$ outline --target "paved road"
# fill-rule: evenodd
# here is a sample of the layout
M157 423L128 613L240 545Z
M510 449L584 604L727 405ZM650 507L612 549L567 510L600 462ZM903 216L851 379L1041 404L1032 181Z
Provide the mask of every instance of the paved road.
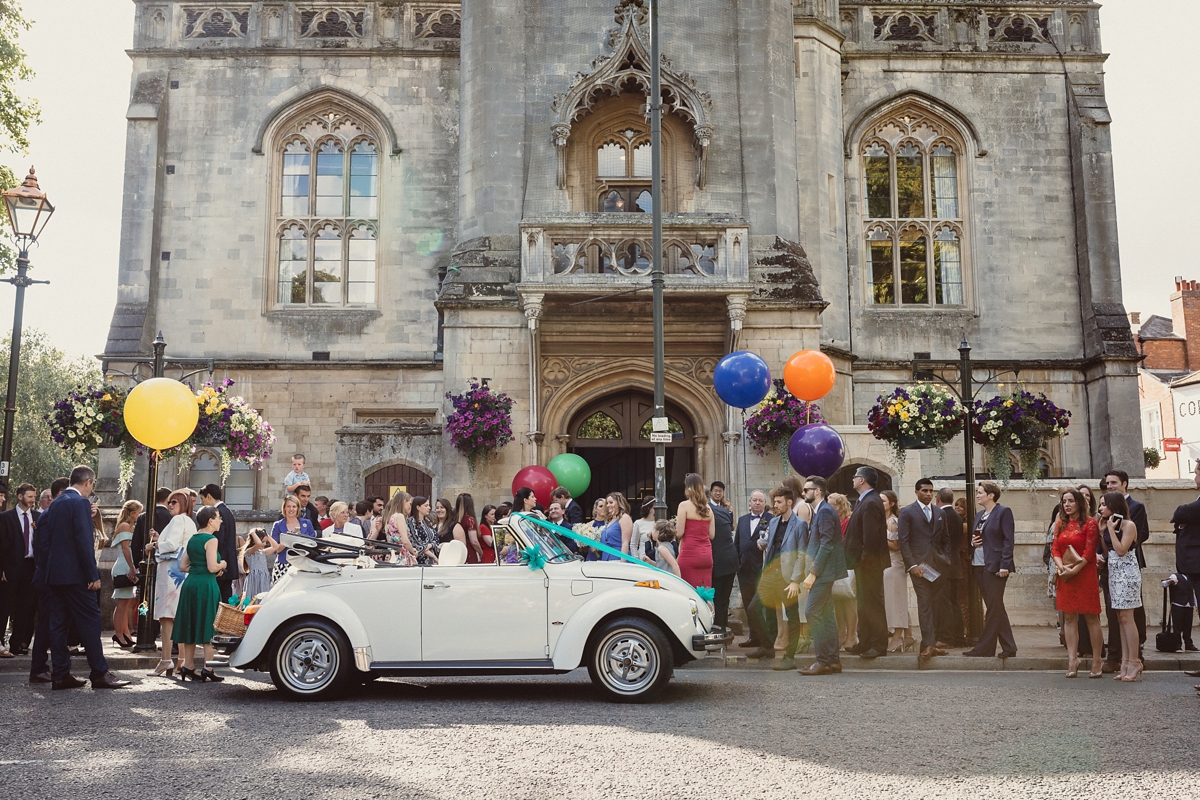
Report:
M819 679L749 669L680 671L661 703L623 707L598 700L583 671L551 678L383 680L335 703L304 704L285 701L262 676L233 674L223 685L198 685L148 678L127 690L52 692L28 685L19 674L0 674L0 782L9 797L334 798L733 798L837 797L1056 798L1076 796L1090 799L1193 796L1200 773L1200 702L1185 675L1157 673L1134 685L1045 673L924 672L863 672Z

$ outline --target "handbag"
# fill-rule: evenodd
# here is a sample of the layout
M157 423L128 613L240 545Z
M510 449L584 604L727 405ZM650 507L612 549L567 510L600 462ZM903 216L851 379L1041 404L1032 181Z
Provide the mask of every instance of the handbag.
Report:
M112 582L115 589L131 588L137 586L137 582L131 579L131 578L127 573L122 575L116 575L112 576Z
M1161 628L1155 639L1155 649L1160 652L1174 653L1182 650L1182 638L1180 633L1173 630L1172 618L1170 613L1169 592L1168 587L1163 588L1163 614Z
M1068 545L1062 557L1062 561L1065 567L1070 568L1078 564L1084 560L1075 549L1072 545Z
M836 598L847 599L855 599L854 574L854 570L848 570L848 577L834 581L832 589L832 596Z

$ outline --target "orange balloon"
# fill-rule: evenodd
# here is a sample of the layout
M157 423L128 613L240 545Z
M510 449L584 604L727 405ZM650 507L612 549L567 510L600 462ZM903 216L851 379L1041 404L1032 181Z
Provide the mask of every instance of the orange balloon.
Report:
M830 392L835 384L836 372L833 362L821 351L805 350L796 353L786 363L784 369L784 380L789 392L799 399L810 402L820 399Z

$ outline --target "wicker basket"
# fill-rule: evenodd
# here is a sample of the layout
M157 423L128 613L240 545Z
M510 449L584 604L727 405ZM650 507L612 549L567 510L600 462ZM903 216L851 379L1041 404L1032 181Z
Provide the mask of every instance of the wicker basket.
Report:
M244 636L246 631L245 616L243 611L226 603L220 603L213 625L215 631L232 636Z

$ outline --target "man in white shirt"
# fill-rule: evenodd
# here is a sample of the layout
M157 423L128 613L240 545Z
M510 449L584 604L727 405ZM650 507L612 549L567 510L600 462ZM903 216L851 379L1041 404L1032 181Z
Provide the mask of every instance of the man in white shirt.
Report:
M740 517L737 523L734 539L738 553L739 565L737 576L740 594L743 601L743 608L748 608L756 592L763 566L763 552L765 544L759 545L759 535L767 531L772 514L765 510L766 496L762 490L754 490L751 494L749 505L749 513ZM738 645L741 647L760 648L774 643L761 643L756 640L752 629L748 638Z
M4 551L0 556L0 580L4 585L0 590L4 597L0 599L0 622L6 622L10 612L12 619L12 634L7 651L0 647L0 658L10 651L13 656L27 653L33 635L38 611L37 596L33 588L34 561L33 546L33 533L40 513L34 509L36 490L31 484L22 484L16 489L17 506L0 514L0 547ZM0 637L4 630L0 626Z

